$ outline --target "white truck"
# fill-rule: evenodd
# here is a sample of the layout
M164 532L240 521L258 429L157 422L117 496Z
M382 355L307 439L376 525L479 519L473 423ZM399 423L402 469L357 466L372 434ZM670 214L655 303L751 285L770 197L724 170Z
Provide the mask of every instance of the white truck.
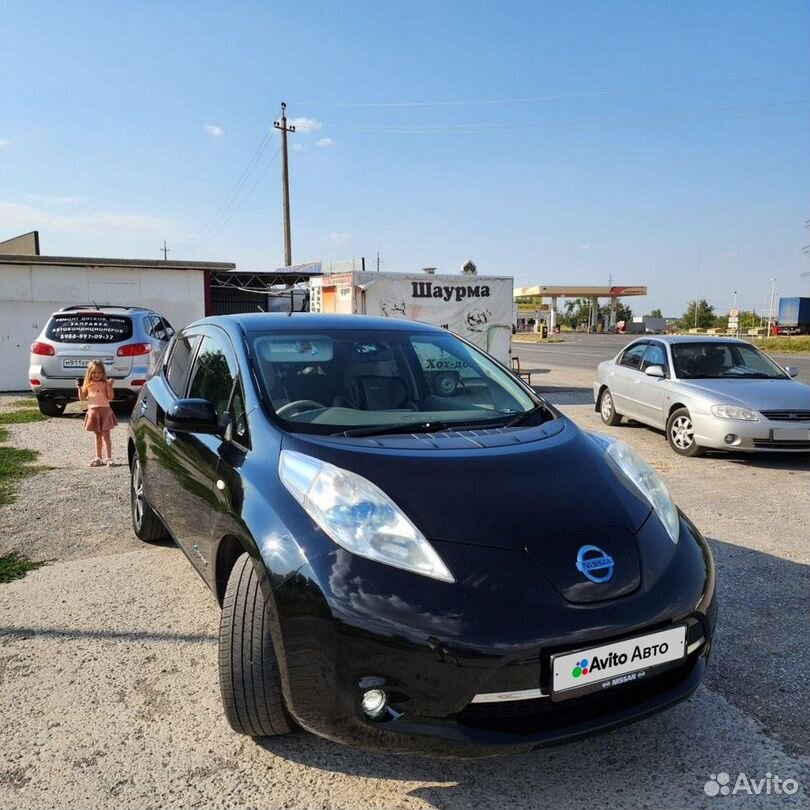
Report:
M384 273L355 271L314 277L310 281L310 310L314 312L372 315L416 320L442 327L463 337L490 354L508 367L510 362L513 315L513 278L471 275Z

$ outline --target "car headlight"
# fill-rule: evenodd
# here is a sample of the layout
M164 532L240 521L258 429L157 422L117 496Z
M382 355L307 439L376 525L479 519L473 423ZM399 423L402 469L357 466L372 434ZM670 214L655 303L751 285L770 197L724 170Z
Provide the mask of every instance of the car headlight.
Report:
M389 497L373 483L357 474L304 454L282 449L279 465L279 475L283 484L308 514L333 541L350 552L382 563L447 582L455 582L454 577L428 541Z
M645 460L628 445L621 441L599 435L597 440L605 449L607 458L638 488L648 501L663 525L673 543L677 544L679 537L679 517L677 509L662 478Z
M757 414L753 411L747 408L729 405L718 404L711 406L711 411L714 416L719 418L749 421L759 421Z

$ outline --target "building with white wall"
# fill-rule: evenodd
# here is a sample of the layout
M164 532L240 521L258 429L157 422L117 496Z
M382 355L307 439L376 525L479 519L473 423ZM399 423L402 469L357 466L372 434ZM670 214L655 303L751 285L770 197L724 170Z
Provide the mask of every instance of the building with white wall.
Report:
M218 274L235 271L233 263L97 258L86 258L0 253L0 391L28 390L29 348L53 312L65 306L80 304L110 304L147 307L163 315L177 329L211 313L211 279ZM8 248L9 243L0 243L0 250Z

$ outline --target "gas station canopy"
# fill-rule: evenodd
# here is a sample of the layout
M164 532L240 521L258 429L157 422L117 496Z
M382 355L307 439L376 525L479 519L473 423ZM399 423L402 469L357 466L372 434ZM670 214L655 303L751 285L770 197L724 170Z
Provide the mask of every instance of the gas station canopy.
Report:
M537 307L537 315L542 311L548 311L549 328L553 330L556 324L556 311L558 298L589 298L592 303L589 328L596 330L597 323L598 303L599 298L609 298L611 302L611 308L608 326L615 327L617 300L622 297L647 295L647 286L532 286L514 289L514 298L520 309L521 300L527 298L540 299L541 305ZM547 307L541 303L544 298L551 298L551 306Z
M647 286L531 286L531 287L514 288L514 298L531 297L561 297L568 298L591 297L603 298L612 297L639 296L647 295Z

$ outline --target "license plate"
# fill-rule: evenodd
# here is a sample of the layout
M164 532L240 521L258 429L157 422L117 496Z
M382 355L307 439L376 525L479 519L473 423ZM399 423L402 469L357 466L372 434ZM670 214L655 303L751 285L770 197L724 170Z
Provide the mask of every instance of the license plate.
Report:
M810 430L804 428L800 429L794 429L775 429L772 431L773 435L773 440L778 441L806 441L810 440Z
M607 688L634 680L648 669L680 660L686 656L686 626L679 626L667 630L552 657L552 692L556 695L585 689L596 684L603 688Z
M90 360L78 358L73 359L67 359L63 360L63 368L86 368Z

